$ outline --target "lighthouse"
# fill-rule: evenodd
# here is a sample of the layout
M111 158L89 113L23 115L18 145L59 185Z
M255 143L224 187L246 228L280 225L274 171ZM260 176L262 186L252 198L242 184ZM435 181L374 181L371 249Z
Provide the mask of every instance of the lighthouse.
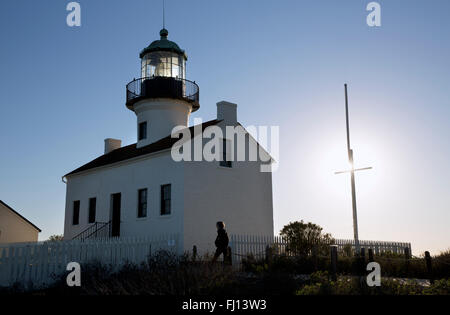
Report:
M272 159L238 160L238 142L243 140L243 148L261 148L257 142L238 121L237 104L225 101L217 102L217 116L194 126L188 126L189 116L200 108L198 84L186 78L187 55L176 43L168 39L169 32L164 27L160 32L160 37L140 52L140 76L127 84L125 106L136 114L136 142L124 145L119 139L105 139L104 153L63 176L66 187L64 238L68 240L85 240L95 238L124 238L147 237L153 240L165 235L174 236L169 245L182 254L196 246L199 254L215 250L216 222L225 221L230 235L256 235L269 236L273 234L272 173L262 172L260 167L270 165ZM222 131L217 142L220 160L175 160L172 155L172 149L180 139L172 137L173 128L185 126L183 135L190 135L184 144L192 146L190 152L194 152L194 145L199 143L202 153L211 137L211 129ZM229 127L237 133L227 134ZM157 249L159 244L152 244L152 250Z
M187 54L175 42L168 40L168 32L165 28L160 33L160 39L154 41L140 53L141 63L141 78L132 80L127 86L126 106L137 115L137 148L143 147L171 134L172 129L177 126L187 126L190 114L200 108L199 101L199 88L197 84L186 79L186 70Z

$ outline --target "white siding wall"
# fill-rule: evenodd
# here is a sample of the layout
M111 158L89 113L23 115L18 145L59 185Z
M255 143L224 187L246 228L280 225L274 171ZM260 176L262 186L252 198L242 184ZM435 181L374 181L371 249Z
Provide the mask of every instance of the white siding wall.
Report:
M108 222L110 218L110 202L111 194L122 193L122 212L121 237L174 233L179 233L185 237L180 246L189 252L195 244L201 253L215 250L214 243L216 235L215 222L225 221L228 234L259 235L273 235L272 174L260 172L261 162L233 162L232 169L220 167L218 162L187 162L177 163L172 160L170 151L137 160L125 162L112 167L103 168L68 177L67 188L65 228L65 238L70 239L88 227L88 198L97 197L97 222ZM160 217L160 185L172 183L172 216ZM137 219L137 205L138 191L142 188L148 188L148 218L144 219ZM80 225L72 226L72 210L74 200L80 200ZM247 146L254 141L247 134L246 139Z
M187 102L181 100L171 99L147 99L134 105L134 109L137 116L137 131L139 128L139 124L143 122L147 122L147 138L142 140L138 141L137 146L139 148L150 144L171 134L173 128L177 126L187 126L189 117L193 107Z
M172 162L170 151L157 154L143 159L125 162L113 166L90 171L69 177L67 183L65 222L65 229L64 233L65 239L71 239L88 227L88 216L89 198L97 197L97 209L96 222L106 222L110 221L111 203L111 194L121 193L121 237L138 236L174 233L182 233L183 229L182 219L183 211L183 164ZM160 186L165 184L172 184L172 214L168 216L160 216ZM138 189L148 188L147 219L137 218ZM74 200L80 200L80 224L76 226L72 225L73 204Z
M232 168L219 167L219 162L190 162L185 165L185 209L184 222L185 238L184 245L186 250L192 250L192 246L196 245L200 254L206 252L211 252L215 250L214 242L217 234L215 225L217 221L225 221L227 234L262 235L273 235L274 228L273 223L272 178L272 173L260 173L261 162L235 162ZM247 133L246 142L248 150L248 143L254 143ZM237 145L235 141L235 154Z

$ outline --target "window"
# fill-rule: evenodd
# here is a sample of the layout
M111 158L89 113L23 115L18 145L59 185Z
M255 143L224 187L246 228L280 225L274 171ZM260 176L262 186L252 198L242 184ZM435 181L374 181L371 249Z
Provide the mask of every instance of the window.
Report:
M94 223L96 219L96 198L90 198L89 201L89 208L88 219L88 223Z
M138 215L137 213L138 218L143 218L147 217L147 189L140 189L138 192Z
M143 140L147 138L147 122L143 122L139 124L138 141Z
M161 77L185 78L185 58L177 53L171 52L158 51L156 52L151 52L145 55L142 59L141 67L142 71L142 77L150 78L155 77Z
M227 152L231 151L229 145L230 147L230 141L228 141L225 139L223 139L222 146L222 159L220 162L220 166L223 167L231 168L232 167L232 163L229 158L229 153Z
M161 215L170 215L171 213L171 185L169 184L167 185L165 185L161 186Z
M74 201L73 206L73 220L72 224L74 225L78 225L79 223L80 205L80 201Z

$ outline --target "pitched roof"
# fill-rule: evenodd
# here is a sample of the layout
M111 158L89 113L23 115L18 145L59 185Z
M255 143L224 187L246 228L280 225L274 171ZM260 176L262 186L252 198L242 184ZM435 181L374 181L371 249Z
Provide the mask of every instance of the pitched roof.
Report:
M17 215L32 226L40 232L41 232L41 229L40 229L35 225L28 220L8 205L1 200L0 199L0 204L1 204L11 211Z
M156 142L140 148L137 148L136 143L131 145L125 146L121 148L114 150L107 154L101 156L84 165L65 175L64 177L95 168L108 165L141 156L171 148L179 139L173 138L170 135L166 137L161 139ZM218 124L221 120L212 120L201 124L203 132L207 127ZM192 136L196 126L193 126L188 128Z

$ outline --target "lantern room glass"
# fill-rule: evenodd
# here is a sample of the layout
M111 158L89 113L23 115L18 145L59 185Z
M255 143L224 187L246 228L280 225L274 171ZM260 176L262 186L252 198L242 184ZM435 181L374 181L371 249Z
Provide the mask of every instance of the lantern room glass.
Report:
M142 78L161 77L169 77L185 79L185 60L184 56L178 54L173 52L158 51L156 52L151 52L145 55L142 59Z

